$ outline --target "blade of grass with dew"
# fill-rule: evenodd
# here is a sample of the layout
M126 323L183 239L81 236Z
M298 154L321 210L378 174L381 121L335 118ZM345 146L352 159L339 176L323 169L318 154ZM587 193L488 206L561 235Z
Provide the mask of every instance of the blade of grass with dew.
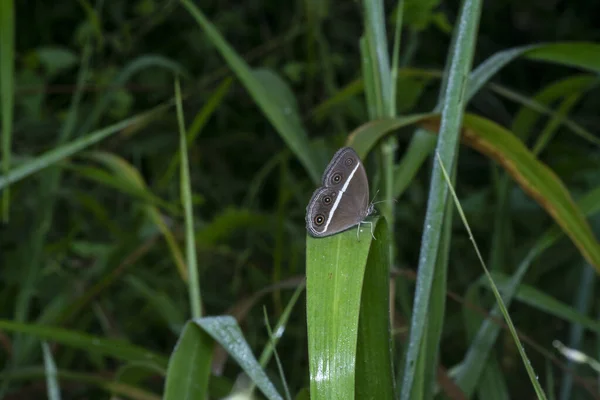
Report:
M526 354L522 344L519 339L518 335L498 290L494 283L492 278L488 271L471 231L461 206L447 173L440 155L437 155L437 159L451 194L457 207L459 214L475 250L478 258L489 281L498 305L507 324L516 346L521 356L525 368L527 372L533 387L539 399L546 399L545 393L539 384L537 377Z
M14 55L15 39L15 13L13 0L0 0L0 86L1 90L0 94L2 122L2 175L8 175L11 165L12 132L14 104L14 65L15 59ZM10 196L8 188L3 190L2 199L2 218L5 223L9 220Z
M208 333L204 332L202 328L190 321L186 324L181 333L169 360L163 394L163 400L196 399L200 400L208 399L208 384L211 372L210 367L214 345L214 341Z
M196 21L246 88L263 113L271 123L292 151L299 159L314 183L318 183L320 179L320 165L314 157L309 143L307 134L301 124L301 120L297 112L297 105L295 101L281 104L281 100L290 100L290 98L285 99L272 94L273 93L291 92L281 79L277 78L281 84L276 87L272 86L266 87L246 63L226 41L216 28L190 0L182 0L181 3ZM270 79L271 84L275 83L274 79Z
M376 239L371 244L364 274L360 304L360 312L358 326L358 334L356 356L356 368L355 399L369 399L386 400L397 399L392 354L393 343L391 334L390 313L390 298L389 249L391 236L388 235L387 221L380 219L374 233Z
M180 173L180 183L181 199L185 214L185 234L186 250L187 280L189 295L190 307L193 318L198 318L202 316L202 301L198 268L195 244L195 237L192 195L189 166L187 151L187 142L185 125L182 106L181 91L178 77L175 81L175 98L178 124L180 136L180 146L179 150L181 158Z
M446 204L445 216L442 228L442 235L433 279L425 339L423 345L424 356L417 361L423 363L422 374L424 382L436 382L439 358L439 351L444 325L445 310L447 293L447 281L449 254L450 253L453 221L453 201L448 201ZM417 388L416 384L414 389L421 389L424 391L423 395L414 398L433 399L434 387L433 383ZM455 180L456 172L456 164L453 174L453 181Z
M434 382L424 382L422 377L415 375L418 359L423 357L421 343L429 309L432 283L438 258L444 214L448 197L448 187L445 183L441 167L438 163L434 163L433 168L423 234L420 252L416 288L404 369L401 400L410 399L414 383L418 382L426 386ZM467 0L463 3L457 27L458 31L456 44L449 60L450 65L447 90L444 94L444 102L440 130L437 145L437 151L443 162L452 170L457 159L460 128L465 105L464 101L465 81L471 67L481 10L481 2L477 0Z
M57 377L57 369L50 348L46 342L42 342L42 349L44 361L44 368L46 376L46 380L47 396L49 400L61 400L60 389Z
M311 400L355 399L357 340L363 279L372 239L370 228L362 227L353 228L335 235L321 238L313 238L307 235L306 262L306 296L310 385ZM376 226L379 217L370 220Z
M229 316L219 316L217 317L205 317L193 320L196 325L202 329L224 348L243 370L246 374L269 400L281 400L282 398L275 388L263 369L255 358L248 344L245 339L241 330L235 319Z

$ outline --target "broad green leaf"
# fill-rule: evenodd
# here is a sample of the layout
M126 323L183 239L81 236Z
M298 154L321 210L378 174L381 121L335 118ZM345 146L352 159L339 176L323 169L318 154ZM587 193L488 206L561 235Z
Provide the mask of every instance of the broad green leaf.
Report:
M360 228L355 227L344 232L323 238L307 237L306 276L308 345L311 400L355 399L356 358L359 317L364 275L372 239L370 226L363 224ZM387 230L379 228L375 230L379 235ZM372 222L375 226L379 218L377 216Z

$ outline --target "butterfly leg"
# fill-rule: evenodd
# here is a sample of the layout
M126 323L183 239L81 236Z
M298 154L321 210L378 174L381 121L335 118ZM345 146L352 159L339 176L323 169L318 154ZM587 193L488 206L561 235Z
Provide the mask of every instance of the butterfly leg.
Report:
M371 234L373 239L376 240L375 235L374 237L373 226L373 222L369 221L365 221L361 223L369 224L370 226Z
M361 225L364 224L369 224L370 226L371 234L374 240L376 240L373 230L373 223L370 221L361 221L363 222L359 222L357 230L357 240L360 241L359 238L359 234Z

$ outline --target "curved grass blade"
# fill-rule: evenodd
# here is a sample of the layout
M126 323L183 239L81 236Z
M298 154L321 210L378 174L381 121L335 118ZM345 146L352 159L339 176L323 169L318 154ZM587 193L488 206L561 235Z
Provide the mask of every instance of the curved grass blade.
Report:
M126 129L136 129L147 123L152 119L157 116L157 112L167 108L167 106L160 106L151 110L125 120L94 132L86 136L48 151L35 159L11 170L7 175L0 176L0 190L4 189L10 184L21 180L85 149L116 133Z
M307 237L306 274L308 347L310 375L310 396L312 400L355 399L357 343L360 306L364 275L372 239L369 227L360 228L358 240L356 228L334 235L322 238ZM381 234L382 230L378 228L376 233ZM371 222L376 225L378 218Z
M182 0L181 2L212 42L233 71L244 85L264 114L293 152L299 159L314 183L319 183L321 166L313 155L306 133L301 125L297 110L295 99L288 97L282 97L281 93L290 91L284 82L273 74L269 80L276 85L267 87L263 82L264 78L260 73L256 74L226 41L216 28L190 0ZM280 104L281 99L288 100L284 104Z
M133 362L151 363L164 370L168 361L160 355L151 352L145 349L120 340L105 339L60 328L52 327L45 325L20 323L6 320L0 320L0 329L33 335L39 338L51 341L59 342L71 347L80 349L92 353L113 357L117 359Z
M559 177L548 167L536 159L534 155L525 147L523 143L507 130L496 124L484 118L472 115L465 115L464 122L463 140L471 147L485 154L502 165L527 193L537 201L553 218L571 239L586 260L600 272L600 246L589 225Z

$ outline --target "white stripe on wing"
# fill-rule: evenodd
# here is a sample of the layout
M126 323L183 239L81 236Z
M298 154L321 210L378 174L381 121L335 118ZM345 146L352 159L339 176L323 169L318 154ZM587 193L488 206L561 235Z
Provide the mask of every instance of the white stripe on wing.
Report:
M323 233L327 232L328 227L339 204L346 190L350 183L353 176L357 170L360 166L360 161L358 161L357 164L348 177L335 201L333 206L329 214L326 224L324 228Z

